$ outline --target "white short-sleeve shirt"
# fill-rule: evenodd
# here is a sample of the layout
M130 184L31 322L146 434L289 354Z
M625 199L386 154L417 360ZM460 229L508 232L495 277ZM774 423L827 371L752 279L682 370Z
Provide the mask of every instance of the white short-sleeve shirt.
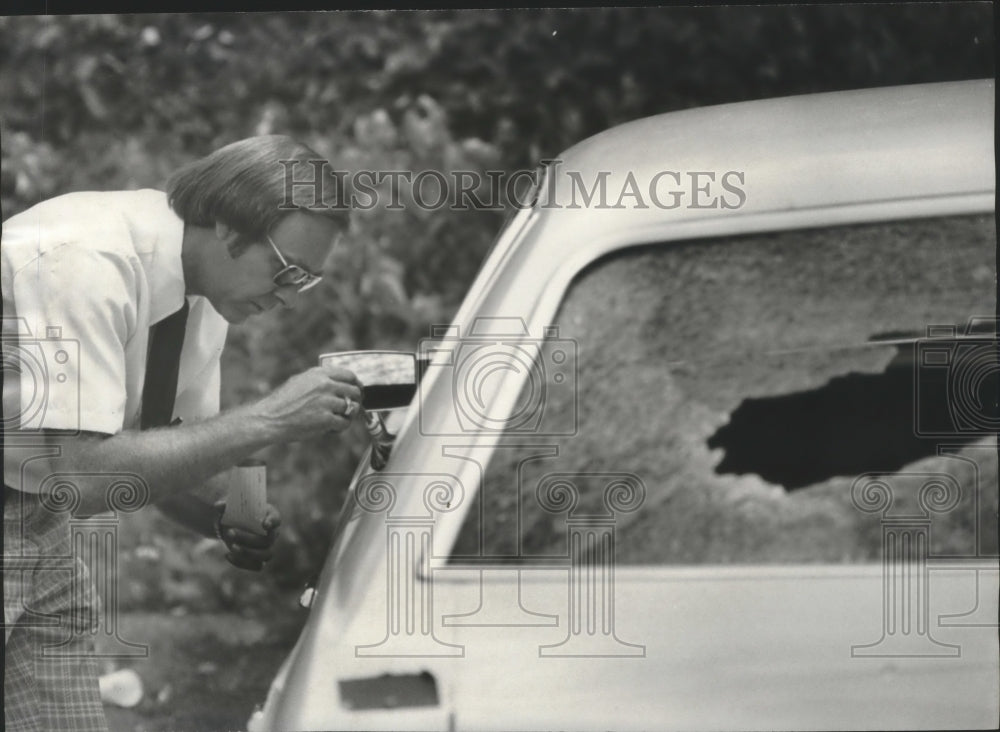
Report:
M0 262L3 304L4 383L3 388L4 431L24 433L43 429L83 431L111 434L138 427L150 327L181 307L185 296L181 251L184 223L169 207L165 193L153 190L70 193L38 204L3 223ZM187 296L190 308L181 356L174 416L187 420L214 415L219 411L220 360L228 325L203 296Z

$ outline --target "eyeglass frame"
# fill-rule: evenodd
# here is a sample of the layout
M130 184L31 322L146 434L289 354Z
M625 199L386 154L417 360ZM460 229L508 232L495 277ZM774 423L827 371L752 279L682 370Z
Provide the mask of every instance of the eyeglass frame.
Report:
M317 275L296 264L289 263L272 239L269 234L265 234L265 237L283 265L282 269L272 277L272 281L280 287L286 287L290 285L296 286L298 292L300 293L312 288L316 285L323 279L323 275ZM288 273L298 273L292 282L286 283L279 282L279 278Z

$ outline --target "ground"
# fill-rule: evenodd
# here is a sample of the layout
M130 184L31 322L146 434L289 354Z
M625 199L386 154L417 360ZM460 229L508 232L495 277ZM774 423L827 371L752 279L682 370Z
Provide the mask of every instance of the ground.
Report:
M146 659L109 661L106 668L132 668L141 676L144 688L144 697L137 707L127 709L105 706L111 732L203 732L245 729L247 720L256 705L263 702L270 683L293 644L308 612L298 607L295 594L274 599L268 615L258 612L252 617L242 617L233 613L181 614L142 612L125 613L121 616L120 635L123 639L149 644L149 655Z

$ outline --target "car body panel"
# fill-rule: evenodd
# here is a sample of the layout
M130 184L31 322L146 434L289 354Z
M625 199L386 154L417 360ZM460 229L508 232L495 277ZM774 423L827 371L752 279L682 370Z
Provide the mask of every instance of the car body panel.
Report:
M375 601L345 627L327 623L326 632L302 635L317 652L310 657L308 681L282 697L273 723L255 729L489 729L528 730L565 728L570 718L574 729L649 729L654 719L656 729L805 729L840 728L929 729L989 727L1000 712L1000 692L995 683L998 664L997 628L986 624L936 627L921 645L927 657L891 657L892 648L864 652L884 638L882 606L883 574L881 565L791 567L618 568L615 574L615 644L593 643L601 634L588 635L591 657L542 657L542 647L557 648L570 637L565 610L566 571L519 572L517 568L451 569L425 585L434 595L433 641L415 657L362 656L358 648L387 640L385 603ZM339 680L393 673L431 673L440 685L441 705L429 708L354 711L338 704L336 691ZM929 617L974 613L980 619L996 618L999 581L996 563L982 561L932 572ZM475 616L484 608L481 593L492 594L492 607L504 607L506 625ZM547 705L522 703L538 697L539 688ZM979 597L972 575L981 573Z
M935 642L960 646L958 657L884 659L851 657L852 646L876 641L883 616L884 568L880 565L768 567L615 568L615 626L625 642L645 645L644 657L540 658L538 648L553 638L552 621L566 623L566 568L551 567L518 586L516 569L446 567L445 562L499 435L489 431L442 435L452 414L453 384L433 368L425 375L385 470L378 474L360 466L303 633L272 687L265 709L252 720L251 729L428 729L651 728L705 729L928 728L978 726L997 718L996 560L930 573L937 590L927 619L972 609L995 623L935 629ZM993 165L993 81L977 81L795 97L677 112L630 123L593 137L563 154L540 189L536 207L520 212L492 250L451 327L464 336L479 319L501 317L522 322L531 337L541 338L574 276L599 257L623 247L743 233L993 211L995 181ZM591 179L607 169L608 190L618 192L630 172L642 190L661 171L745 170L746 204L734 209L566 207L572 200L571 170ZM426 671L434 675L441 703L415 709L351 711L338 698L337 683L347 677ZM366 655L357 649L387 640L393 592L402 592L433 626L415 634L433 642L412 655ZM545 616L544 624L469 627L445 621L475 611L477 591L498 590L519 617L522 597L510 587L534 593L529 617ZM428 512L429 495L444 502L431 532L419 534L398 565L391 564L394 536ZM524 380L513 371L489 397L487 407L499 420L510 413ZM459 581L461 570L479 579Z
M615 658L598 654L630 650L594 646L595 657L538 658L538 646L569 635L565 629L468 628L448 640L467 639L468 661L456 678L453 706L457 729L496 729L500 719L506 729L550 729L564 727L571 709L574 729L648 729L654 719L658 729L814 729L835 720L843 728L913 729L922 727L985 726L998 717L997 690L990 687L990 672L998 663L994 629L935 631L935 642L958 642L964 658L901 659L852 656L852 648L880 640L882 567L851 568L822 566L794 569L761 567L655 570L643 573L620 567L616 572L616 632L623 643L643 644L644 656ZM933 613L957 612L970 607L969 582L948 574L936 579ZM535 611L560 614L559 602L542 603L542 587L521 592L523 600ZM517 701L531 698L542 688L549 706L521 705ZM512 571L492 579L516 585ZM802 593L802 582L809 582L809 593ZM996 612L994 599L986 610Z

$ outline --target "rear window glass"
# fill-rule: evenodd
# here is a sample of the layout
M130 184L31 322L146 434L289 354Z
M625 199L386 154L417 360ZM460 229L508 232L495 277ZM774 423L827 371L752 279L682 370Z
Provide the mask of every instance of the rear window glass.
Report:
M494 449L482 487L453 550L452 561L529 562L570 553L570 524L594 516L613 525L616 559L621 564L857 562L880 558L882 515L859 506L873 474L882 475L894 495L894 511L920 511L921 491L933 475L947 475L960 494L952 506L934 515L931 551L938 555L997 555L997 458L994 438L997 373L992 320L972 320L995 313L995 232L993 216L969 216L776 233L640 247L616 253L589 266L571 285L555 319L559 337L575 348L575 373L536 362L537 378L526 383L522 401L547 412L540 424L573 422L573 434L534 434L521 423Z

